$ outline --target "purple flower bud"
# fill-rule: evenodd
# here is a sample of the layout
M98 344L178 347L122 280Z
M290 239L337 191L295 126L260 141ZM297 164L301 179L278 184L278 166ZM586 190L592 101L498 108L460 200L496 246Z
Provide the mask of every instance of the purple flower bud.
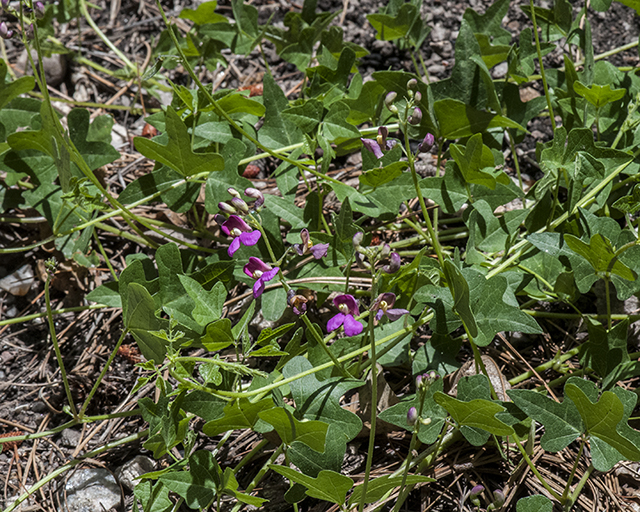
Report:
M401 256L396 252L392 252L389 258L389 264L382 267L383 271L388 274L392 274L396 272L400 269L401 265Z
M264 203L265 199L263 193L259 190L251 187L244 190L245 195L256 200L253 205L254 210L260 208Z
M3 10L7 10L9 6L10 0L1 0L1 3Z
M410 425L414 425L416 422L418 418L418 413L416 407L412 407L408 410L407 415L407 423Z
M27 39L31 40L34 39L35 35L35 29L33 24L29 24L26 29L26 35Z
M422 384L422 376L420 373L416 378L415 383L416 381L416 387L419 389Z
M222 202L218 203L218 208L224 213L233 214L237 213L237 211L234 207L229 204L225 202Z
M416 78L411 78L407 83L406 87L410 90L415 90L417 87L418 83Z
M233 187L229 187L227 190L228 193L232 196L237 198L241 198L241 196L239 192L235 189Z
M249 208L246 202L242 199L238 197L233 197L230 201L233 207L234 207L239 211L246 213L250 212L249 211Z
M359 248L363 240L364 236L363 232L357 232L353 237L353 245L355 249Z
M472 488L472 489L469 495L470 500L475 507L479 507L480 505L479 495L484 491L484 487L481 485L477 485Z
M45 7L42 1L36 1L34 4L34 9L35 15L37 19L41 19L44 18L45 14Z
M503 491L499 489L493 491L494 502L493 505L498 508L502 507L502 506L505 502L505 496Z
M435 141L434 137L431 133L427 133L425 137L418 147L418 152L426 152L430 150L433 145Z
M408 121L408 123L412 125L419 125L422 119L422 113L420 108L416 107L414 110L413 114L409 116Z
M384 243L381 248L380 251L380 257L381 259L385 258L390 254L391 250L390 246L386 243Z
M355 252L355 257L356 263L358 267L364 270L371 270L371 265L365 259L363 254L359 252Z
M8 29L6 22L4 22L4 21L0 23L0 36L4 39L9 39L11 38L13 34L13 30Z
M293 310L296 315L300 315L306 312L307 308L306 304L308 300L305 296L296 294L293 290L289 290L287 295L287 299L288 303Z
M394 91L390 91L386 96L384 101L385 101L386 106L390 109L398 94Z
M416 103L420 103L421 99L422 99L422 95L420 91L417 91L414 96L414 102Z

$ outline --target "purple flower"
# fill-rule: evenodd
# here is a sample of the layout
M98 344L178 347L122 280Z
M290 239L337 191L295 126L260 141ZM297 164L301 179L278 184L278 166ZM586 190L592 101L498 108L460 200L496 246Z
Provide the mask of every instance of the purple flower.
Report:
M409 313L409 311L405 309L392 309L396 299L395 293L384 293L379 295L377 299L373 303L370 309L372 311L377 311L376 318L379 321L383 316L387 316L391 322L397 320L402 316Z
M310 238L308 229L304 228L300 233L302 244L293 244L294 248L298 254L298 255L302 256L309 252L313 255L315 259L320 259L327 255L329 244L318 244L314 245Z
M373 153L379 159L384 156L383 151L389 151L395 146L396 142L395 140L387 141L388 131L386 127L383 126L378 128L378 135L376 139L369 139L361 138L361 140L366 149Z
M363 325L353 317L359 315L358 301L352 295L346 294L337 296L333 300L333 302L340 312L332 318L331 318L327 324L327 329L330 333L344 324L344 331L347 336L355 336L359 334L363 331Z
M236 215L230 215L228 219L221 224L221 229L225 234L234 238L229 247L228 254L231 258L241 245L250 246L257 244L261 236L260 230L251 230L251 228L243 219ZM217 217L216 220L220 221Z
M273 268L258 258L250 257L248 264L245 265L243 269L246 275L257 280L253 287L253 294L254 298L258 298L264 291L265 283L273 279L277 274L280 268L278 267Z

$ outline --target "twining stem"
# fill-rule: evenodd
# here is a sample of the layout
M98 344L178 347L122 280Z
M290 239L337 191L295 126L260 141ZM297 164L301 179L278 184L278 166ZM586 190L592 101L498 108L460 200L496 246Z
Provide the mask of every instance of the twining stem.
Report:
M575 457L575 461L573 465L562 496L563 500L566 500L569 494L571 487L572 482L578 467L579 462L585 446L586 441L583 435L581 440L579 450L577 456Z
M375 328L375 315L370 313L368 320L370 352L369 353L369 359L371 363L371 402L370 409L371 413L370 422L370 429L365 471L364 481L362 485L362 493L358 508L359 512L363 512L373 459L373 455L375 448L375 440L377 416L378 397L377 394L377 376L378 370L374 326ZM377 291L376 276L375 271L372 271L371 303L373 303ZM372 257L370 260L371 268L375 269L375 261Z
M118 350L129 332L128 328L125 328L110 355L93 387L87 397L80 411L79 416L80 419L83 419L85 411L111 365L114 359L117 354Z
M326 344L322 337L316 330L306 314L302 314L302 318L304 322L307 327L307 332L315 339L317 344L322 348L329 357L335 366L335 367L339 369L343 376L346 378L352 379L353 377L344 367L342 363L336 357Z
M521 445L521 441L518 435L514 432L512 435L516 441L515 443L529 467L534 474L547 491L557 500L562 503L564 501L560 495L551 487L537 469L534 464L531 460L526 451Z
M272 454L251 482L246 488L244 492L247 494L251 493L261 480L269 469L270 465L275 463L278 458L284 451L284 444L281 444ZM245 505L241 502L237 502L231 512L237 512Z
M537 53L544 90L550 117L551 119L554 134L556 130L556 124L550 95L545 73L541 48L536 20L535 9L533 0L530 0L530 6Z
M54 271L54 262L50 260L48 263L47 276L45 282L45 298L47 315L51 338L60 371L70 409L74 419L79 417L78 415L70 388L66 371L59 346L56 333L51 306L50 295L50 284Z

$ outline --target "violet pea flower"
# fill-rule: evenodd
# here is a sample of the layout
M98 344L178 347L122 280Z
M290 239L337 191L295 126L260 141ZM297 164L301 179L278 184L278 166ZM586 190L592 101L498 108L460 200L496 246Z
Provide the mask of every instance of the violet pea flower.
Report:
M289 290L287 296L287 303L291 306L294 313L299 316L307 311L307 304L308 300L305 296L297 294L293 290Z
M388 131L387 127L381 126L378 130L378 134L376 139L369 139L361 138L361 140L366 149L373 153L377 159L381 159L384 155L383 151L389 151L395 146L396 142L395 140L387 141Z
M298 254L298 255L302 256L309 252L313 255L315 259L320 259L327 255L329 245L328 243L322 244L318 244L314 245L310 238L308 229L305 228L301 230L300 236L303 243L300 244L293 244L294 248Z
M279 266L274 268L255 257L250 257L248 262L243 269L246 275L256 280L256 282L253 287L253 296L257 299L264 291L265 287L265 283L273 279L277 274L279 270Z
M349 337L358 335L363 331L364 327L359 321L355 320L355 316L359 315L358 301L352 295L346 294L336 296L333 300L334 305L338 308L339 313L330 319L327 324L327 332L331 332L344 325L344 332Z
M252 230L251 228L243 219L236 215L230 215L228 219L221 224L221 229L226 235L234 237L228 249L228 254L231 258L239 248L241 244L247 246L251 246L257 244L261 236L260 230Z
M435 138L434 137L431 133L427 133L423 140L419 145L418 148L418 152L425 152L429 151L435 142Z
M396 298L395 294L391 293L381 293L378 297L372 304L370 309L372 312L376 310L376 319L379 321L385 315L391 321L397 320L402 316L409 313L407 309L393 308Z

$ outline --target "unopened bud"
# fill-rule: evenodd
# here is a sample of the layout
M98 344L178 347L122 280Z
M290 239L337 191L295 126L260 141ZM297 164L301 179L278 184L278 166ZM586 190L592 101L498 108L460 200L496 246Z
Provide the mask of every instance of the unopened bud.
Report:
M355 252L355 257L356 263L358 267L364 270L371 270L371 266L365 259L364 255L359 252Z
M435 141L434 137L431 133L427 133L423 140L419 145L418 148L418 152L426 152L430 150L433 145Z
M10 30L7 25L6 22L1 22L0 25L0 37L3 39L9 39L11 38L13 34L13 30Z
M381 248L380 253L380 258L383 259L387 257L390 254L391 250L391 249L389 245L390 244L384 243Z
M407 89L411 90L415 90L417 87L417 85L418 83L416 78L411 78L407 83Z
M229 204L225 202L221 202L219 203L218 204L218 208L224 213L232 214L236 214L238 212L237 211L234 207Z
M233 197L230 201L232 206L236 208L237 210L242 212L247 213L249 212L249 208L247 204L244 200L239 197Z
M7 10L9 6L10 0L1 0L1 5L3 9L3 10Z
M234 188L233 187L229 187L227 190L228 193L232 196L237 198L241 198L241 196L239 192Z
M421 99L422 99L422 95L420 91L417 91L414 96L414 103L420 103Z
M383 271L388 274L392 274L397 272L401 266L401 259L400 255L396 252L392 252L389 258L389 264L384 266L383 267Z
M355 249L359 248L364 238L364 233L362 232L357 232L353 237L353 245Z
M390 110L393 103L397 96L397 93L394 91L390 91L386 96L384 102L385 100L385 104Z
M263 193L259 190L251 187L244 190L245 195L256 200L253 206L255 209L259 208L263 205L265 200Z
M416 422L418 418L418 413L416 407L412 407L408 410L407 415L407 423L410 425L415 425Z
M422 374L419 374L416 378L416 387L419 389L422 383Z
M496 508L500 508L505 502L505 496L503 491L499 489L493 491L494 502L493 504Z
M409 116L408 121L408 123L412 125L419 125L422 119L422 112L420 108L416 107L414 110L413 114Z
M34 3L34 9L35 15L37 19L41 19L44 18L45 14L45 7L43 3L44 2L38 1Z
M26 35L27 39L31 40L34 39L35 35L35 29L33 24L29 24L26 29Z
M479 495L484 491L484 487L481 485L477 485L472 488L472 489L469 496L471 503L477 507L481 506L480 505Z

